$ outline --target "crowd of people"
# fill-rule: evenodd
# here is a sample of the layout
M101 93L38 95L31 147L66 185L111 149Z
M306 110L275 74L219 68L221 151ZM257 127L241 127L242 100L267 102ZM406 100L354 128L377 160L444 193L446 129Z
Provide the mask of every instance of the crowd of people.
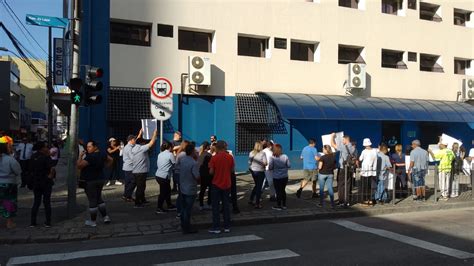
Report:
M17 212L18 184L20 188L27 188L33 191L34 197L33 205L31 209L31 227L37 227L37 214L42 202L43 203L45 212L45 218L44 227L51 227L51 218L52 214L51 207L51 197L52 189L56 175L55 166L57 165L60 155L59 145L54 141L50 147L46 142L38 141L33 144L28 138L23 138L21 143L15 146L12 138L1 133L0 140L0 215L6 219L6 228L11 229L16 227L14 220Z
M325 208L327 197L331 208L341 207L345 208L354 203L353 182L356 172L360 173L359 193L363 198L363 203L370 205L381 204L391 200L393 189L397 198L408 198L408 184L411 184L413 200L426 201L426 185L425 180L431 155L437 162L439 186L442 200L457 197L459 193L459 176L463 163L474 163L474 148L467 155L464 148L455 142L450 148L446 140L440 139L439 150L423 149L419 140L412 141L411 146L404 154L402 145L393 142L389 144L381 143L375 148L368 137L363 140L363 150L359 153L354 142L347 134L338 142L333 132L329 145L322 145L322 153L318 152L315 139L309 139L307 146L302 149L300 158L303 163L303 176L295 196L300 198L303 190L308 184L312 185L312 198L319 198L319 206ZM213 135L198 147L193 141L182 140L181 132L176 131L172 141L164 141L157 156L155 178L159 186L159 192L155 213L159 215L170 212L176 212L176 217L180 219L183 233L193 233L197 230L190 224L194 203L198 198L199 210L212 210L212 226L209 233L230 232L230 204L234 213L239 213L234 157L226 142ZM94 140L81 144L77 165L79 173L78 186L84 189L89 203L89 217L85 222L86 226L96 227L99 214L105 224L111 223L102 194L103 186L124 184L122 201L133 203L134 208L143 208L151 203L146 196L146 183L151 163L149 154L158 139L154 131L149 140L143 139L142 129L137 135L128 135L126 145L111 137L107 150L102 151ZM13 149L13 140L7 136L1 136L0 142L0 215L7 219L7 228L13 228L17 202L18 184L34 191L34 201L31 211L31 227L37 226L37 213L42 202L45 209L45 227L51 226L51 195L56 173L55 169L61 152L57 145L48 146L45 142L30 143L27 138ZM291 164L289 156L285 154L282 145L269 140L259 140L254 143L254 147L248 157L248 169L255 182L247 203L257 209L263 209L263 193L267 187L274 210L281 211L288 209L286 192ZM334 196L333 181L337 182L338 201ZM177 193L176 203L172 202L172 193ZM221 227L221 214L224 222Z

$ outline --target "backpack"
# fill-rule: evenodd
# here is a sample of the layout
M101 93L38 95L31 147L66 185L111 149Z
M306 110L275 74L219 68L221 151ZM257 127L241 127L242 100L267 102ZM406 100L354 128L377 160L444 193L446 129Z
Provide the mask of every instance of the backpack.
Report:
M350 153L349 149L348 149L347 145L344 145L346 150L348 154L348 156L346 160L343 163L344 166L347 165L348 170L354 172L356 170L357 166L357 158L353 155L355 154Z
M452 172L455 174L460 174L462 172L463 164L463 159L459 156L455 156L452 162Z

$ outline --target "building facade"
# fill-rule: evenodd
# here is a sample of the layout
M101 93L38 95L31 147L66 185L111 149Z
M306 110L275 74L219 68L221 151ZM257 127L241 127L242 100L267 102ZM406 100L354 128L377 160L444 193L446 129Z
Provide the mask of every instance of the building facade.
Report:
M20 72L17 65L12 60L9 56L0 57L0 113L2 114L0 117L0 130L8 132L11 134L18 134L20 129L20 103L21 99L20 82Z
M282 144L295 166L299 168L299 154L309 138L315 138L321 148L321 135L340 130L352 136L359 144L364 137L370 137L375 144L393 137L405 145L415 138L421 139L424 146L437 142L437 136L446 133L461 139L468 149L474 144L474 107L463 101L466 85L474 74L472 63L474 59L474 31L471 17L474 7L473 1L411 0L344 0L204 1L140 0L131 5L127 0L111 0L104 4L88 0L84 5L81 50L81 63L103 67L105 71L104 82L107 88L103 93L105 104L81 109L81 137L103 141L109 136L123 137L138 130L140 118L149 118L149 90L151 81L158 76L169 78L173 86L174 114L165 124L165 138L170 138L174 130L182 130L184 138L200 142L214 134L227 141L234 152L240 170L246 170L246 157L256 139L267 138ZM193 75L189 72L190 61L195 55L209 61L208 86L193 86ZM363 76L354 84L352 63L362 68Z

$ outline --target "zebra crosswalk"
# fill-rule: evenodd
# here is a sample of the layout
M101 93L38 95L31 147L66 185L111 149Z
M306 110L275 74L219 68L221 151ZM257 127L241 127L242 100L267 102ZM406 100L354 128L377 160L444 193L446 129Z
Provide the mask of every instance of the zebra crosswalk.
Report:
M32 256L23 256L10 258L6 265L21 265L25 264L61 262L117 255L125 255L135 253L155 252L181 250L193 248L200 248L245 242L258 241L263 239L255 235L243 235L239 236L234 236L204 239L168 243L128 246L77 251L62 253L41 254ZM187 260L167 262L163 264L159 263L155 265L224 265L242 263L248 263L260 261L271 260L286 258L298 257L298 254L288 249L277 249L258 252L235 254L224 256L210 257Z

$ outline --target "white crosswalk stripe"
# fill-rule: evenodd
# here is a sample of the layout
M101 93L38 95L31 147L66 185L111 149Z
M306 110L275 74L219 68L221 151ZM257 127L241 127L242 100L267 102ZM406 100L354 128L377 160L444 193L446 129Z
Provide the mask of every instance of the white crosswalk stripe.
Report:
M161 264L155 264L161 266L168 266L191 265L195 265L193 266L202 265L210 266L219 265L229 265L243 263L248 263L262 261L296 257L300 255L288 249L282 249L280 250L275 250L259 252L252 253L248 253L233 255L191 260L174 262Z
M217 238L179 242L168 243L130 246L122 247L98 249L80 251L65 253L42 254L40 255L15 257L9 259L6 265L15 265L48 262L63 261L86 258L125 254L143 252L166 250L170 250L217 245L236 243L250 241L263 240L259 237L254 235L243 235L241 236L237 236Z
M469 259L474 258L474 254L440 245L429 242L411 237L392 232L385 230L380 229L372 228L349 221L345 220L336 220L331 222L352 230L361 232L365 232L373 234L407 244L420 248L460 259Z

